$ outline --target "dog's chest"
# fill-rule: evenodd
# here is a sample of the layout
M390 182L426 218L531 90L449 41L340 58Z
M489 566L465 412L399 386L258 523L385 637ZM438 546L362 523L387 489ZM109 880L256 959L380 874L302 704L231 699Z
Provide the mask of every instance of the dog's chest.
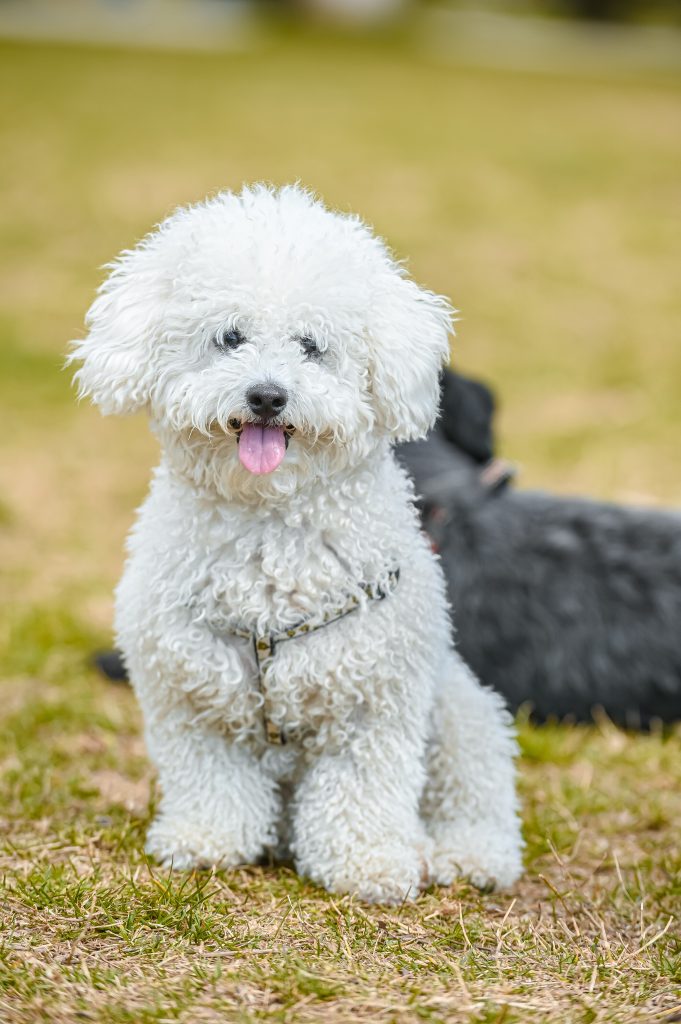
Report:
M236 536L221 539L218 532L211 545L211 562L203 586L200 582L193 596L213 626L227 630L244 629L285 629L324 610L343 595L348 579L348 572L343 557L319 529L291 528L277 521L248 528Z
M297 526L275 520L253 524L227 537L218 526L210 539L211 563L198 576L192 599L197 618L237 654L242 671L240 690L262 701L256 716L266 732L268 718L292 737L312 734L328 738L328 727L346 727L365 700L362 688L372 677L376 654L365 636L367 600L362 610L353 608L354 596L363 601L362 585L384 577L387 564L395 564L395 555L366 535L366 548L354 538L344 542L343 532L308 523ZM256 650L259 639L262 644L274 640L270 656L259 660Z

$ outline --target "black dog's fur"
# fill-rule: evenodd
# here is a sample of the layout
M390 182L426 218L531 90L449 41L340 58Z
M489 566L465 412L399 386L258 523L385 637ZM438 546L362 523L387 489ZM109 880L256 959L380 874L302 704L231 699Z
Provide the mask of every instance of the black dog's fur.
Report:
M493 396L483 385L449 373L444 377L442 416L429 439L403 446L398 455L411 473L422 502L423 520L441 555L454 614L459 650L483 682L502 692L514 710L526 703L538 721L551 717L588 720L599 707L618 724L646 728L653 720L672 721L681 717L681 516L668 512L644 510L513 489L503 466L496 472L493 459Z
M681 718L681 516L672 513L624 508L612 504L557 497L538 492L512 490L510 469L494 459L494 397L486 386L448 371L443 377L441 417L427 440L400 446L398 456L414 478L425 526L440 553L454 613L459 650L481 680L503 694L514 711L526 704L537 721L553 717L588 721L599 707L617 724L645 729L655 720L668 722ZM116 651L98 655L96 662L109 678L125 679L125 667Z

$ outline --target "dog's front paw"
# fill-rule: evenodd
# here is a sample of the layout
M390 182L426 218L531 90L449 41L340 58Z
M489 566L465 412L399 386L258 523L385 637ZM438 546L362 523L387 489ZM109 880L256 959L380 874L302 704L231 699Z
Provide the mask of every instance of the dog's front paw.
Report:
M430 880L444 886L451 885L457 878L464 878L483 891L507 888L519 878L522 872L522 842L517 829L511 829L507 832L493 827L475 824L450 825L435 834Z
M218 831L204 824L162 815L155 819L149 829L145 846L146 852L164 867L179 870L190 870L196 868L228 868L256 860L260 850L250 857L247 851L238 849L233 836Z
M364 850L349 851L344 859L335 858L332 864L318 865L313 870L301 865L302 871L324 886L328 891L341 894L353 894L366 903L396 904L415 899L428 882L429 866L426 850L393 841Z

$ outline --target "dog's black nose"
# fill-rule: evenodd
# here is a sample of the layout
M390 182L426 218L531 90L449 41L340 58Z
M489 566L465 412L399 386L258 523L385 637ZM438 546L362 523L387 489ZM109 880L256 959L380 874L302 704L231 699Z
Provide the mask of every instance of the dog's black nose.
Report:
M288 400L287 392L283 387L270 383L262 383L249 388L246 394L248 404L253 413L263 420L274 418L284 410Z

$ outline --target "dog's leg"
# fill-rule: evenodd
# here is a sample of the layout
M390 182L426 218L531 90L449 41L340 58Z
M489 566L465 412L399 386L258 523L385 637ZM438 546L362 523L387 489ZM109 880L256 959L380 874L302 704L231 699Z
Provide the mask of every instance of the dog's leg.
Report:
M169 713L146 715L146 736L150 754L158 769L161 794L160 808L148 832L146 850L164 865L180 869L215 866L228 867L256 861L267 847L276 844L276 823L279 811L279 798L274 780L264 772L259 762L245 745L232 743L217 730L193 722L191 712L176 705Z
M417 809L424 781L422 747L416 734L407 738L400 727L391 729L383 722L379 731L364 732L353 740L340 754L323 754L312 764L299 785L295 800L292 846L298 870L333 892L351 892L370 902L397 903L417 896L428 876L428 841Z
M518 878L522 869L522 842L515 785L514 759L516 748L511 718L498 694L481 686L458 655L454 654L447 662L433 710L431 736L427 757L427 780L421 807L427 830L434 842L432 880L446 886L458 877L466 877L482 889L508 886Z

